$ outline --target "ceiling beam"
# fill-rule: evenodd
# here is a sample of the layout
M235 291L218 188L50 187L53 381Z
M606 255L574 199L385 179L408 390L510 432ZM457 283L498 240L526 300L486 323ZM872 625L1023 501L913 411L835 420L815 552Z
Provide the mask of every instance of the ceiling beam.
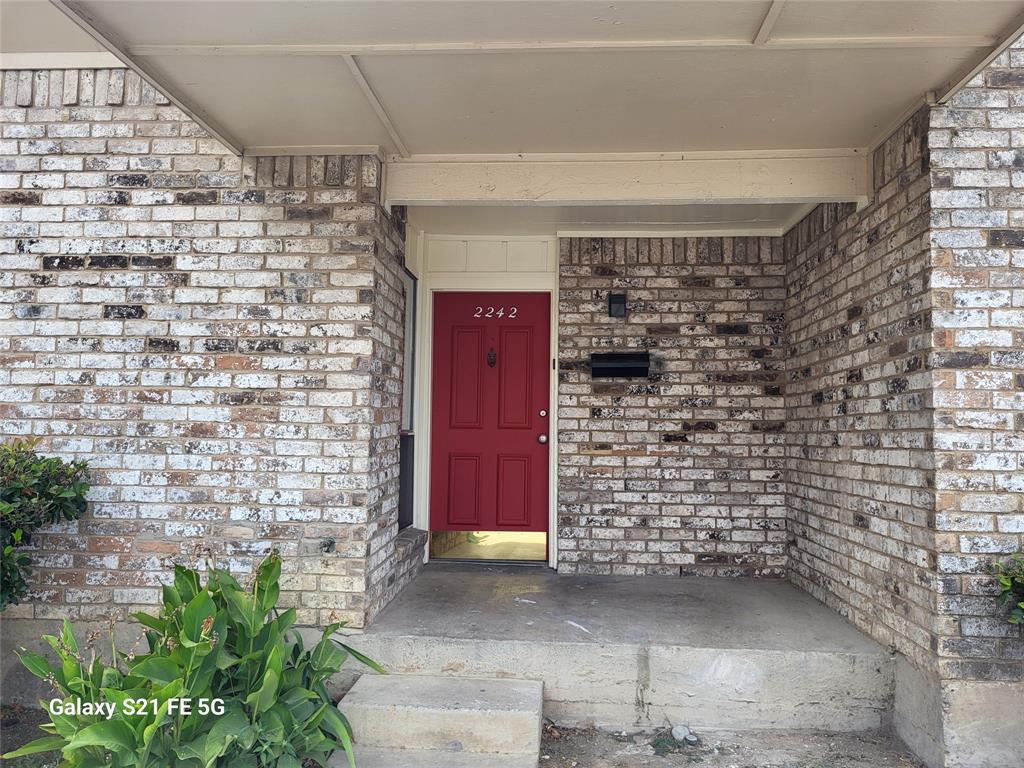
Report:
M753 45L759 47L763 46L768 43L775 25L781 14L785 4L785 0L773 0L757 32L753 41Z
M137 62L134 57L127 52L127 46L108 30L100 26L95 19L76 3L63 0L50 0L51 4L63 13L124 64L166 97L173 104L184 112L211 135L236 155L242 155L242 145L228 133L219 127L206 113L178 94L175 89L167 85L152 69L149 65Z
M386 202L390 205L613 205L719 203L757 203L866 202L869 198L868 158L859 151L840 151L831 156L817 153L802 157L737 157L654 160L645 158L608 160L582 159L521 159L511 156L504 160L477 160L391 159L387 164Z
M379 120L386 130L400 155L404 157L409 157L408 149L379 98L363 74L354 56L350 55L343 56L350 72L373 109Z
M669 227L665 225L651 226L624 224L610 225L587 225L573 224L556 230L556 238L581 238L593 237L616 238L658 238L713 237L776 237L785 233L780 224L768 222L757 225L752 225L747 223L706 225L695 223L682 224L676 227Z
M106 51L69 51L67 52L30 52L8 53L0 52L0 69L9 70L36 69L88 69L117 68L122 66L122 62L118 58Z
M367 144L361 145L347 144L343 145L246 145L243 152L247 156L299 156L322 155L372 155L384 160L385 156L378 145Z
M368 44L223 44L199 45L187 44L133 45L127 51L134 56L256 56L277 55L300 56L348 55L355 56L388 55L542 52L663 51L699 49L704 50L793 50L905 48L988 48L998 43L998 38L982 35L889 36L840 36L766 39L761 45L743 38L705 39L538 41L452 42Z

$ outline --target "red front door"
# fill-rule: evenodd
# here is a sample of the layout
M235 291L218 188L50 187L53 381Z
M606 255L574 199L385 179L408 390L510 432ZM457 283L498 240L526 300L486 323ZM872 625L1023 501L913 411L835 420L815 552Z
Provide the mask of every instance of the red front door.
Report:
M430 517L432 530L517 531L546 531L548 516L548 468L550 337L550 295L546 293L496 293L456 292L434 294Z

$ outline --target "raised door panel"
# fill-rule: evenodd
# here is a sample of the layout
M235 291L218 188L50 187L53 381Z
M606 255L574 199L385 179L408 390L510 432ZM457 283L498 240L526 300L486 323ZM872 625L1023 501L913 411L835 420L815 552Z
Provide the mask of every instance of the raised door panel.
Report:
M531 462L529 456L499 455L497 459L497 501L496 505L497 523L500 528L529 526L531 518Z
M499 373L498 412L498 427L504 429L528 429L532 426L531 407L533 400L532 383L534 376L535 361L532 328L504 328L500 330L498 356L502 362Z
M483 379L480 361L483 355L484 342L482 329L478 327L454 327L452 331L452 352L450 356L451 365L448 378L450 385L450 424L453 429L481 428L483 424Z
M481 474L482 464L481 457L477 455L450 454L448 458L447 520L451 526L471 526L476 527L481 524Z

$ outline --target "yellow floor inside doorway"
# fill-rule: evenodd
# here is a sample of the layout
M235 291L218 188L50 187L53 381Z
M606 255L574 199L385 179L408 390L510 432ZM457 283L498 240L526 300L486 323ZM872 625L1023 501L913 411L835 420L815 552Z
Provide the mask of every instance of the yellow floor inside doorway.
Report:
M439 559L510 561L546 561L547 533L541 532L480 531L447 531L431 533L430 557Z

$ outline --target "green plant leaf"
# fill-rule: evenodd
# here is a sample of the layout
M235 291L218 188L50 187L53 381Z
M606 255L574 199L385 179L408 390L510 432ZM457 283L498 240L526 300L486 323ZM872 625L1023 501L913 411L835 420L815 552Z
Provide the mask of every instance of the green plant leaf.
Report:
M166 610L168 611L183 604L181 597L177 590L172 585L164 585L162 588L162 599Z
M187 605L182 615L182 640L187 640L194 644L201 642L203 634L203 624L208 619L212 619L216 611L216 607L207 590L203 589L196 594Z
M69 619L64 619L59 637L62 644L72 653L77 654L79 650Z
M136 748L136 741L134 733L125 721L112 719L92 724L75 734L64 748L65 752L92 745L104 746L115 751L123 751L130 752Z
M240 659L225 647L221 647L218 652L216 659L216 665L219 670L225 670L239 663Z
M259 565L256 572L256 578L253 585L253 590L254 594L261 594L266 592L278 584L281 571L281 557L275 550L265 558Z
M138 612L129 615L144 626L161 633L165 631L166 627L166 621L143 612Z
M344 643L338 642L338 645L354 658L366 666L381 674L387 674L387 671L379 664L365 655Z
M180 760L186 761L191 760L198 760L203 767L207 765L205 757L207 750L207 742L208 734L204 733L190 742L180 745L174 747L174 751Z
M261 616L257 615L255 603L253 598L241 591L230 591L223 594L227 601L229 613L234 621L242 626L248 635L256 636Z
M61 749L68 742L64 737L55 735L40 738L32 741L13 751L0 755L3 759L11 759L24 756Z
M272 669L267 669L264 674L260 688L249 695L246 699L246 703L253 707L253 715L257 715L270 709L276 699L280 680L280 674Z
M349 768L356 768L351 739L351 729L347 721L336 708L330 707L325 711L322 723L322 728L335 737L342 746L348 760Z
M169 657L151 657L142 660L131 668L131 673L148 679L160 684L165 685L180 677L183 671Z
M174 571L174 587L182 603L188 603L200 592L199 576L198 572L184 567L180 565L176 565Z
M289 608L280 614L277 619L280 630L284 635L296 622L297 618L297 614L295 608Z
M43 656L25 651L18 654L21 662L30 673L39 678L45 679L51 674L52 670L50 662Z
M180 692L181 686L181 682L177 681L169 686L164 688L160 695L164 695L164 699L158 708L156 715L152 722L144 727L142 733L142 745L145 750L149 750L159 728L168 720L169 700Z

